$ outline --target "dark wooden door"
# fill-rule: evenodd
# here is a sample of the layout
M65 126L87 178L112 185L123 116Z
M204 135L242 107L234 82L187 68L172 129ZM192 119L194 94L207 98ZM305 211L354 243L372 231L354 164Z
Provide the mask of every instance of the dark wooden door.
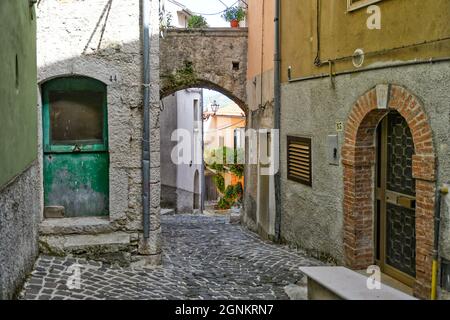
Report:
M384 119L379 128L378 135L377 198L376 208L377 212L377 250L376 255L383 272L409 285L413 284L416 274L416 259L415 206L416 200L415 181L412 175L412 157L414 153L414 146L411 132L404 118L397 112L390 112Z

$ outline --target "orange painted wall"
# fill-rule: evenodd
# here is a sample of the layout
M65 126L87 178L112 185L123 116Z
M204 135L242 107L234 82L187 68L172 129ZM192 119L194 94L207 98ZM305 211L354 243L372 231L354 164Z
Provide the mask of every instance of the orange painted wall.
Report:
M267 71L273 69L274 65L273 59L274 55L274 24L275 2L274 0L249 0L248 3L247 19L247 24L249 32L248 39L248 63L247 78L250 79L262 74Z

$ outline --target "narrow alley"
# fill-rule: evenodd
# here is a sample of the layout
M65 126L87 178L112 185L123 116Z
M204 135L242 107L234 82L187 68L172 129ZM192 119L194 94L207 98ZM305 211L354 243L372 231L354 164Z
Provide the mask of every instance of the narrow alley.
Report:
M296 314L306 311L299 304L334 313L335 308L319 308L309 300L450 300L450 12L450 0L125 0L0 0L0 182L0 300L21 300L22 305L32 300L142 300L147 311L164 309L167 316L200 315L175 312L175 308L191 304L193 308L209 308L222 302L238 315L233 306L255 307L259 311L272 304L274 318L282 318L277 312L289 304Z
M321 263L287 247L260 240L257 236L245 230L239 225L229 223L229 217L221 216L181 215L163 215L162 219L163 239L163 266L151 268L120 268L78 258L41 256L36 263L34 270L29 278L21 295L21 299L47 300L52 299L173 299L257 299L261 300L272 299L289 299L284 288L302 281L303 277L299 270L299 266L321 265ZM81 280L81 288L68 290L67 282L73 273L69 267L80 264Z

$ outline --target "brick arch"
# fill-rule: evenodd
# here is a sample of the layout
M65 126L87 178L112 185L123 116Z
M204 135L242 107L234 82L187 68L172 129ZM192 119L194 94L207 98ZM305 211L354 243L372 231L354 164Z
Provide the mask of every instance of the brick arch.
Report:
M413 137L415 152L413 156L413 176L416 180L416 280L414 288L415 295L421 298L429 298L431 287L431 268L434 237L434 208L436 172L436 158L432 138L432 132L427 116L421 103L417 98L405 88L395 85L381 85L368 91L357 100L348 117L345 132L345 139L342 151L342 160L344 171L344 252L345 264L349 267L355 269L364 269L375 262L374 251L374 193L375 183L374 170L376 155L375 137L377 127L383 117L391 110L397 110L407 122Z

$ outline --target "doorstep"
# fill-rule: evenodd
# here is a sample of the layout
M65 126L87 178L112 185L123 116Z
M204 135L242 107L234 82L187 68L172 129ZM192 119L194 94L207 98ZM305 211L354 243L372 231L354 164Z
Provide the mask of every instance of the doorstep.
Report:
M39 226L39 233L42 235L67 235L74 234L78 235L89 234L94 234L109 233L114 231L110 223L109 218L99 217L77 217L75 218L60 218L46 219L41 222Z
M39 248L41 253L49 255L63 256L70 255L128 267L131 261L131 256L133 252L137 251L139 236L137 232L130 233L116 230L108 218L100 217L78 217L74 218L62 218L46 219L41 222L39 226Z
M126 266L130 264L132 245L133 240L131 234L124 232L113 232L93 235L76 235L72 234L66 235L40 235L39 240L39 244L40 252L48 255L65 256L70 255L98 261Z

